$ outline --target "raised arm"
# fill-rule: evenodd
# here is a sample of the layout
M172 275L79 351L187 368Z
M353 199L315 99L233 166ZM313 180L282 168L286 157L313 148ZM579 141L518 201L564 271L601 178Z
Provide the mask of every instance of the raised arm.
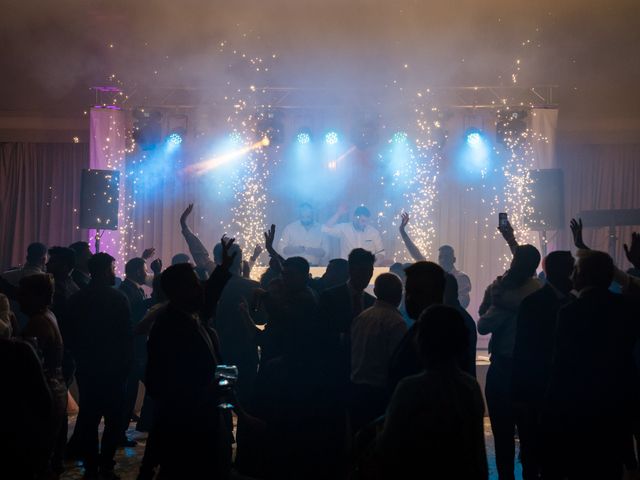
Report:
M193 209L193 204L189 204L188 206L182 214L180 218L181 231L186 241L192 257L197 267L204 268L210 275L216 267L215 262L212 261L206 248L199 239L189 228L186 222Z
M515 233L513 228L509 221L507 221L505 226L498 226L498 230L501 234L509 246L510 249L513 255L519 245L515 237Z
M222 249L222 262L220 266L216 268L204 284L204 304L202 312L204 319L210 318L214 318L218 302L227 283L231 276L229 270L238 252L229 255L229 251L236 239L224 237L221 239Z
M574 244L578 250L589 250L590 248L584 243L583 238L583 224L581 218L577 220L572 218L570 222L570 228L572 233Z
M265 247L271 258L275 259L281 272L282 268L282 264L285 260L275 249L274 244L276 228L276 224L272 224L268 232L264 232L265 242Z
M342 216L348 212L348 207L345 205L340 205L338 209L334 215L321 227L321 231L326 234L336 237L339 237L341 232L336 226L337 222Z
M425 261L426 259L419 249L411 239L406 231L406 227L410 220L409 214L404 211L401 215L401 221L399 229L402 239L412 258L416 261Z

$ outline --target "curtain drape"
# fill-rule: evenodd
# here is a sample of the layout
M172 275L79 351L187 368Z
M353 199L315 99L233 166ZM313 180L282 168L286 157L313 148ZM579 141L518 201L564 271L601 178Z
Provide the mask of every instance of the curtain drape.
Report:
M78 229L81 169L89 166L89 153L87 144L40 144L7 143L0 145L0 269L23 263L27 243L38 240L48 245L67 245L74 241L87 238L87 232ZM565 186L565 216L567 220L585 210L640 208L640 144L614 145L591 145L559 144L556 153L556 165L564 170ZM492 236L497 219L487 217L487 207L481 203L477 189L466 187L443 173L435 217L436 234L434 245L451 244L456 250L458 268L469 274L473 283L472 300L469 310L474 317L485 287L501 272L504 256L509 254L502 241ZM192 223L194 230L200 234L209 249L224 231L222 219L230 214L221 205L193 196L206 190L205 181L185 178L172 178L153 189L140 189L131 217L135 233L128 238L131 256L139 254L144 247L154 246L167 265L174 253L187 250L178 227L179 215L188 202L196 202ZM274 205L269 209L268 220L283 225L295 214L287 203L276 196ZM589 229L585 229L585 241L593 248L607 251L609 242L607 228ZM634 227L617 227L616 232L618 239L615 261L625 269L628 265L621 244L628 242ZM572 249L570 230L566 228L549 240L558 248ZM321 211L319 220L323 220L333 212Z
M81 170L88 167L89 152L87 144L37 143L2 143L0 147L0 267L1 271L24 263L27 244L38 240L49 246L58 245L66 246L75 241L86 239L86 231L79 229L79 210Z
M628 209L640 209L640 144L587 145L560 145L557 150L558 166L564 170L565 186L565 217L567 221L581 212L587 210ZM632 231L640 231L640 226L625 226L614 228L617 241L614 259L618 265L625 269L630 267L623 250L623 243L629 243ZM609 240L608 228L585 228L584 241L592 248L608 252ZM569 248L572 242L570 230L567 228L559 233L558 248Z

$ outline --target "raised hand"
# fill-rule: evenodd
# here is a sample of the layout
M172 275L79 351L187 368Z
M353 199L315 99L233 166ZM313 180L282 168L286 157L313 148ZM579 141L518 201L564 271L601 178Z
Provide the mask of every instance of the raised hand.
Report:
M273 245L275 238L275 234L276 228L275 224L272 224L268 232L264 232L265 241L265 245L266 249L269 254L273 254L274 250Z
M230 269L237 255L237 251L230 255L229 254L232 245L234 244L235 240L234 238L227 238L226 235L221 238L222 250L222 261L220 267L227 271Z
M640 234L636 232L632 233L631 245L630 248L627 244L623 244L626 256L629 261L636 269L640 268Z
M155 275L159 275L161 273L162 269L162 259L158 258L151 262L150 267L152 271Z
M578 249L584 249L586 250L590 249L586 245L583 240L583 224L581 219L576 220L572 218L570 222L570 228L573 236L574 244Z
M401 215L401 222L400 227L399 227L401 232L404 231L410 220L410 217L408 213L406 212L402 212Z
M182 228L186 228L186 221L193 209L194 204L190 203L187 207L182 214L180 218L180 223L182 227Z
M153 257L155 253L155 248L153 247L151 247L144 250L141 257L146 261L147 260Z
M259 244L257 244L254 249L253 255L251 256L251 260L254 261L259 257L263 250L263 247Z

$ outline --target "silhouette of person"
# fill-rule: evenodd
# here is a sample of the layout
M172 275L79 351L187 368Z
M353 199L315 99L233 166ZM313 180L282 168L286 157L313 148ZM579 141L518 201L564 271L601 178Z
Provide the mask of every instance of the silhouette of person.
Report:
M128 261L125 265L125 278L117 288L127 297L131 314L132 327L134 330L142 320L148 308L146 300L146 294L142 286L146 284L149 276L144 259L136 257ZM126 431L133 415L138 394L139 384L143 379L146 365L146 335L134 335L134 356L131 370L127 381L122 434L119 442L121 446L136 446L136 441L126 438Z
M155 404L153 434L157 458L160 463L160 472L157 478L166 479L195 478L226 478L230 467L231 455L231 440L226 418L218 407L219 393L214 373L220 361L219 341L214 331L207 328L197 313L203 308L205 291L191 265L184 263L168 267L161 275L161 286L168 299L166 307L159 310L150 333L148 343L148 361L145 384ZM229 278L226 266L216 269L213 275L220 277L216 288L222 290Z
M579 256L573 276L573 286L578 298L559 310L554 351L548 390L543 409L542 432L546 447L543 462L543 478L595 479L606 478L621 478L625 456L632 438L632 417L638 401L638 385L633 356L638 337L638 307L627 298L609 291L615 269L612 258L604 252L586 251Z
M455 277L458 285L458 297L460 305L465 309L469 306L470 300L470 293L472 288L470 279L467 274L456 269L455 266L456 259L453 247L448 245L444 245L438 248L439 253L438 260L439 265L448 273Z
M405 305L409 317L415 321L419 319L422 312L431 305L443 303L445 287L445 272L440 266L432 262L419 261L405 269L406 278L405 287ZM390 362L389 379L389 386L390 394L394 391L398 383L405 377L419 373L423 368L423 363L418 352L416 340L418 328L415 322L408 330L393 354Z
M21 334L25 339L35 338L38 350L42 358L43 370L51 395L52 402L51 416L48 422L44 424L40 435L46 449L46 457L41 458L42 462L38 467L38 476L54 475L52 460L58 443L60 429L66 416L67 398L67 387L62 374L63 346L62 336L55 317L49 308L52 302L54 287L51 277L45 274L34 274L22 278L19 283L18 298L22 311L27 315L29 319ZM61 463L56 466L58 470L62 464L60 455L57 460Z
M553 354L558 311L575 299L571 293L572 286L571 277L574 267L574 259L569 251L554 251L545 257L542 264L546 279L544 287L525 298L522 302L518 311L516 333L513 355L513 398L520 445L520 455L524 478L538 479L541 473L540 456L539 421L543 399L549 384L549 377Z
M4 479L33 480L38 473L38 468L45 464L50 452L47 448L44 432L52 420L52 399L41 363L32 346L25 342L10 339L0 338L0 381L3 386L4 394L0 396L0 420L2 427L0 438L0 477Z
M88 267L88 261L93 255L87 242L83 241L79 241L70 245L69 248L75 252L75 259L74 268L72 274L72 279L81 290L89 284L91 278Z
M73 280L71 276L75 266L75 253L71 248L53 247L49 249L49 257L46 266L47 272L53 276L54 282L54 292L51 310L55 316L62 338L64 349L62 372L67 389L71 386L74 377L75 365L71 352L66 344L68 320L68 301L71 296L79 291L79 288ZM54 472L59 474L64 471L63 461L67 442L68 424L68 418L65 410L52 463Z
M69 347L76 362L76 376L80 398L79 410L74 435L78 435L79 443L87 477L116 478L113 472L115 451L122 432L122 422L127 380L133 359L133 339L129 305L125 294L113 288L115 281L115 259L106 253L99 253L92 256L88 263L91 280L88 286L71 297L68 303L69 318L68 325L68 339ZM98 427L103 417L105 426L100 447L98 443Z
M335 349L336 359L339 364L339 375L347 388L351 372L351 350L350 339L352 320L364 310L374 304L375 298L364 291L372 278L375 259L374 255L370 252L360 248L356 248L350 252L348 261L349 267L349 280L344 284L325 290L320 297L320 318L324 325Z
M491 363L486 378L485 394L495 442L497 471L500 480L514 480L515 437L515 418L512 402L513 353L515 341L518 309L521 303L527 296L540 289L542 285L539 279L534 276L540 261L540 255L537 249L529 244L516 247L510 267L504 275L497 278L487 289L479 311L478 333L485 335L491 333L489 348Z
M321 277L312 279L310 282L310 286L319 294L326 290L343 284L347 282L349 277L349 270L348 261L345 259L333 259L329 261L325 271Z
M477 329L476 324L471 315L459 304L458 286L457 281L455 276L451 274L446 274L445 290L444 295L444 304L448 305L456 309L462 316L468 332L468 349L461 361L460 368L476 379L476 362L477 340Z
M403 378L398 385L391 400L377 445L382 478L416 479L424 477L462 479L488 479L488 471L484 441L483 413L484 407L480 388L475 379L459 368L459 359L467 350L468 333L461 315L456 309L443 305L432 305L424 311L417 322L417 347L424 365L424 372Z
M388 377L390 360L395 350L407 331L406 323L398 310L402 297L403 286L401 280L393 273L383 273L376 278L374 289L376 300L373 306L365 310L353 320L351 328L351 389L350 414L353 432L357 432L360 428L384 413L389 402Z

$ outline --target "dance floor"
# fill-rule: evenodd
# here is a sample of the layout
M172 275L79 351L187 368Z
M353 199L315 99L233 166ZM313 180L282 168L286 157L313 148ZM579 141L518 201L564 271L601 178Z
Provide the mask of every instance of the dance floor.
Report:
M128 433L129 437L138 441L137 447L119 449L116 458L116 473L121 476L121 480L135 480L137 476L140 462L143 454L146 441L146 434L130 429ZM493 443L493 439L490 428L489 419L485 417L485 434L490 474L490 480L497 480L497 475L495 467L495 456ZM84 471L78 462L70 462L66 464L67 471L61 477L62 480L81 480ZM516 468L516 479L521 480L521 465L517 461ZM75 421L75 417L70 418L69 432L72 432ZM245 477L234 475L231 480L252 480Z

